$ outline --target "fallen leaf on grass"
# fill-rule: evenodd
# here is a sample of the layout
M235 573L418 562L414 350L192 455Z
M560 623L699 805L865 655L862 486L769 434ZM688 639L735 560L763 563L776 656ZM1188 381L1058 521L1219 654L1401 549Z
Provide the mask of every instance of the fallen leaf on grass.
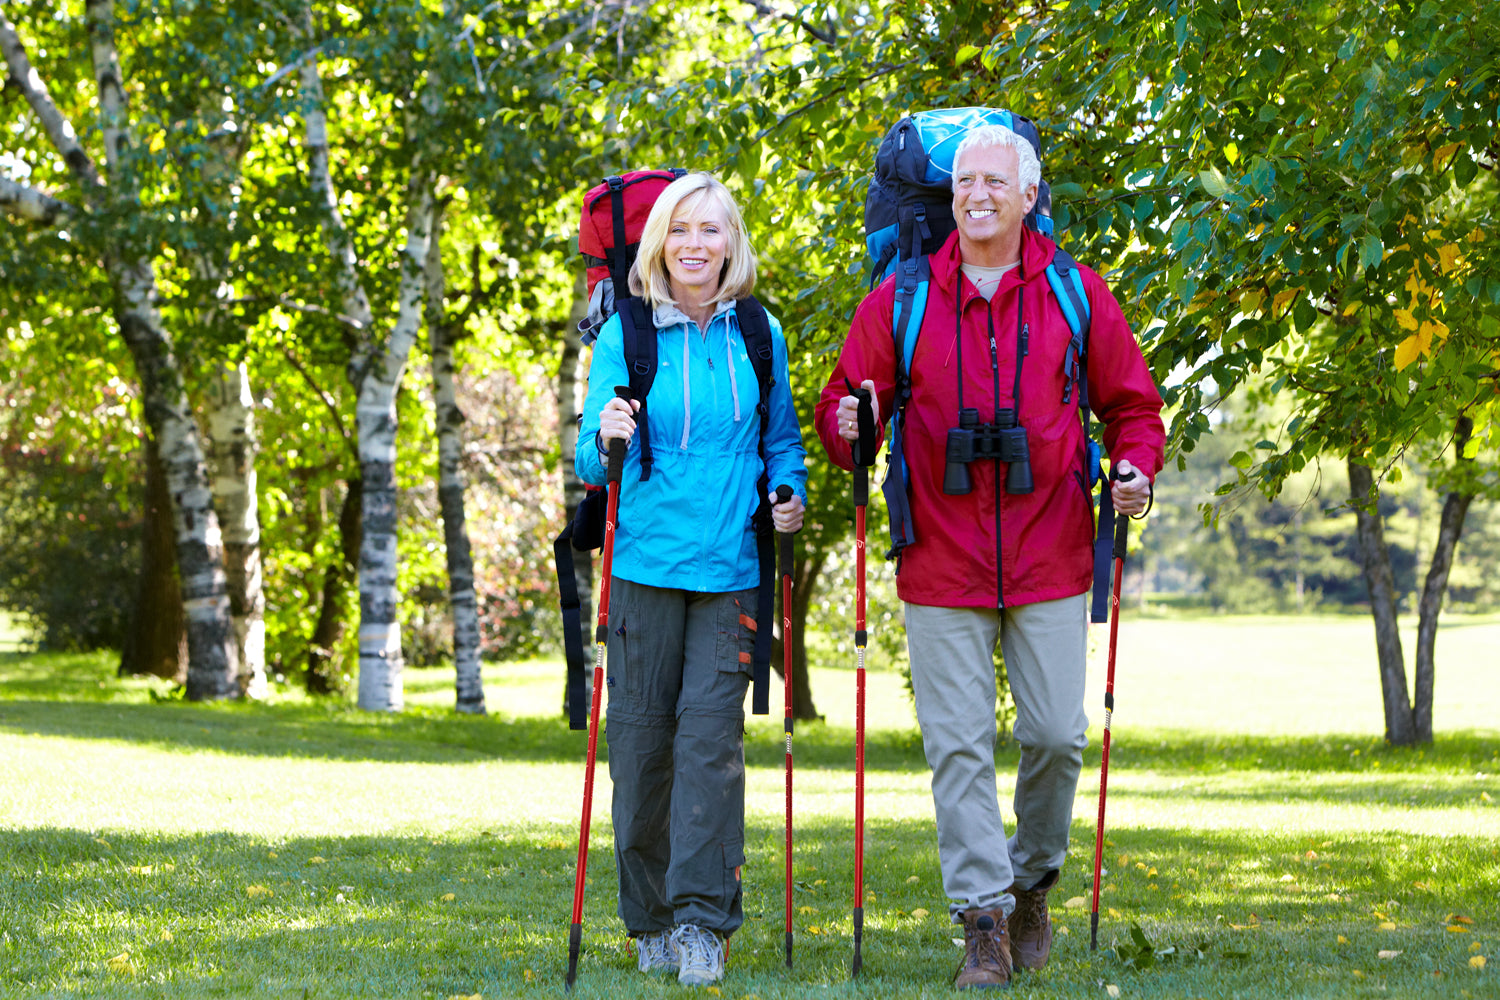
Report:
M481 993L476 993L472 995L453 995L448 998L448 1000L483 1000Z
M1381 950L1377 952L1377 958L1384 960L1392 960L1399 956L1403 953L1402 950Z
M1469 960L1470 967L1477 969L1483 969L1486 965L1486 957L1482 955L1474 955Z
M106 960L106 964L110 971L118 975L133 975L136 971L136 967L129 952L124 952Z
M1393 931L1397 929L1397 927L1395 923L1391 921L1384 921L1379 924L1379 929L1384 930Z
M246 895L251 898L272 897L274 893L271 889L263 885L255 884L246 887Z
M916 875L911 875L905 880L909 884L914 884L920 882L920 877Z
M161 933L160 940L164 942L171 942L174 940L170 930L164 929Z
M1124 915L1118 910L1112 907L1107 909L1108 916L1114 919L1120 919Z
M442 902L453 902L456 898L455 894L450 892L445 894L441 898L440 896Z
M1349 943L1347 938L1342 935L1338 935L1336 939L1336 944L1344 945Z
M1065 909L1083 909L1088 905L1084 896L1077 896L1069 899L1063 904Z
M1069 928L1065 925L1055 925L1055 931L1057 934L1064 935L1070 934Z
M802 915L810 915L817 912L814 907L804 905L798 908L798 913Z
M1115 1000L1120 997L1121 992L1118 986L1114 984L1107 984L1105 989L1108 996Z
M1445 930L1450 933L1469 933L1469 928L1460 925L1450 924L1445 927Z
M151 875L153 871L153 867L148 864L143 866L128 866L126 870L128 873L146 876Z
M1474 953L1476 953L1482 950L1482 945L1480 941L1475 941L1470 945L1469 950Z
M326 863L325 859L320 856L314 856L309 859L309 864L322 864Z
M528 968L523 971L523 977L525 981L530 982L534 981L535 977L535 973L532 969Z
M916 919L924 919L929 915L929 911L924 908L919 907L911 911L911 916Z
M1456 914L1449 914L1447 918L1447 922L1453 924L1473 925L1474 920L1466 915Z

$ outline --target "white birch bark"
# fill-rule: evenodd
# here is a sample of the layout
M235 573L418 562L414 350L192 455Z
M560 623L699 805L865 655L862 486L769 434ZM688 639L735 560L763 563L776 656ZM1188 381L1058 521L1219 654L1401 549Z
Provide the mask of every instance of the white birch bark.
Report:
M265 658L265 604L262 573L255 460L254 403L246 365L222 362L208 388L206 414L211 445L212 491L222 526L225 571L238 657L236 668L237 683L244 696L259 700L269 694Z
M433 234L426 262L427 322L431 359L439 458L439 496L443 519L450 602L454 625L453 646L455 670L456 711L471 714L486 714L481 668L482 645L474 583L472 552L466 524L465 499L466 483L462 468L464 415L458 405L454 379L453 337L445 314L445 274L441 257L442 208L434 211Z
M395 474L397 418L396 395L421 324L425 268L434 203L432 185L417 166L407 188L406 242L402 251L396 322L382 351L374 353L359 386L356 408L358 446L363 480L363 526L359 573L360 604L358 705L365 710L398 711L404 706L402 675L404 667L398 611L397 494Z
M141 383L143 408L164 463L170 495L189 650L187 696L195 701L238 695L234 674L235 656L223 567L220 529L212 507L199 431L188 404L179 366L157 305L158 291L151 259L143 256L124 258L106 246L104 263L115 291L114 314L122 336L132 354ZM136 187L124 158L128 137L125 127L128 112L113 37L113 4L108 0L89 0L86 9L106 153L115 191L107 192L93 161L78 141L76 130L58 110L42 78L32 67L12 24L0 13L0 46L12 75L58 150L81 183L87 197L98 206L129 195Z
M0 211L27 222L50 226L61 216L69 212L70 206L38 189L4 176L0 176Z

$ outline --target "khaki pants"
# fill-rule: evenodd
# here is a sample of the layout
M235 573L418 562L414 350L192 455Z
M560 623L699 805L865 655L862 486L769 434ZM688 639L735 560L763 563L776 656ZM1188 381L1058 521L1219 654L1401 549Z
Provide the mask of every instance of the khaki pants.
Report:
M917 715L930 768L943 882L953 914L970 907L1013 909L1012 883L1027 888L1063 864L1088 723L1083 707L1086 668L1087 594L1007 609L947 608L905 604L906 626ZM1015 736L1022 749L1014 799L1016 831L1007 841L999 808L994 761L996 691L992 652L998 634L1016 707Z
M612 813L620 889L619 914L630 935L659 931L690 922L727 937L743 923L740 869L744 862L744 700L751 676L756 590L716 594L657 588L616 579L611 582L607 678L608 705L606 735L613 792Z

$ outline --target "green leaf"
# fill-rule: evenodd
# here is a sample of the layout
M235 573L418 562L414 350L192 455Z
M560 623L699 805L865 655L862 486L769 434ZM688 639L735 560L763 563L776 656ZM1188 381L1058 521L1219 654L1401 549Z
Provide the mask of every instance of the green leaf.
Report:
M1205 190L1213 197L1222 199L1231 192L1232 188L1223 174L1216 168L1212 167L1199 172L1199 178Z
M959 48L955 54L954 59L956 64L962 64L967 62L972 59L982 51L981 47L971 44L967 44Z
M1379 236L1371 233L1359 243L1359 264L1362 269L1367 269L1380 263L1384 254L1384 246Z

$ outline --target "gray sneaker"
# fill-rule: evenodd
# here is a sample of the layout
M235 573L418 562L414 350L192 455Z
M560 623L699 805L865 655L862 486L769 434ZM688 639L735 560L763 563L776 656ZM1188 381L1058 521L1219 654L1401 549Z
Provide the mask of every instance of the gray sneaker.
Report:
M678 982L684 985L704 986L713 984L723 979L725 957L724 942L717 934L693 924L685 924L677 927L670 937L676 950L679 965Z
M635 939L638 958L638 970L643 973L650 973L658 971L678 972L679 962L676 946L673 942L672 930L642 933Z

